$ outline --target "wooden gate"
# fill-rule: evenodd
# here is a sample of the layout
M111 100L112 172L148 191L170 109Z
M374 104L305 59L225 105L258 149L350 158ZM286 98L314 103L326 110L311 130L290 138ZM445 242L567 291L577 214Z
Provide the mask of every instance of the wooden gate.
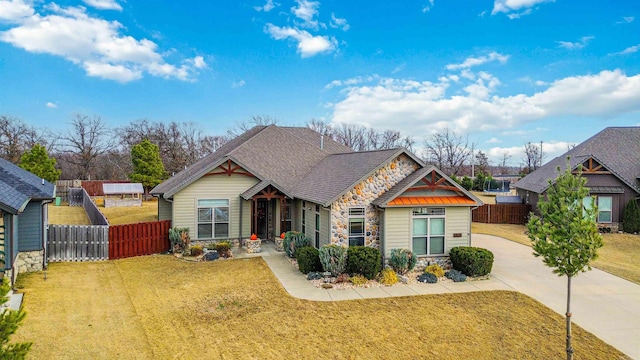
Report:
M531 205L521 204L487 204L472 210L472 221L475 222L501 224L516 224L523 225L527 223L529 214L531 210Z
M109 259L114 259L153 254L165 252L169 250L170 244L168 235L171 224L170 220L151 222L132 224L109 226Z

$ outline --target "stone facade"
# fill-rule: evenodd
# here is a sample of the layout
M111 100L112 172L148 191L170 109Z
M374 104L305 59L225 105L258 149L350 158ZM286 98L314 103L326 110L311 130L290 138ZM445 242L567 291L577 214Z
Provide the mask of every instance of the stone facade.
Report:
M349 207L364 207L365 211L365 246L380 247L380 238L379 229L380 225L379 214L371 204L371 202L383 194L407 176L417 170L419 166L416 162L407 156L402 154L378 170L372 175L357 185L352 189L342 196L331 205L331 243L343 246L348 246L348 230Z
M19 252L14 266L16 270L16 274L30 272L39 271L43 271L44 250L35 250L37 251L23 252Z

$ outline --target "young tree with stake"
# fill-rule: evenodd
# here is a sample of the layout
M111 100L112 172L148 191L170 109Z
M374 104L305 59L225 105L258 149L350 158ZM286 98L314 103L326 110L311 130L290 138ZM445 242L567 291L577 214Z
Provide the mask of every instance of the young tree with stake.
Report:
M533 256L542 257L544 264L553 268L553 272L561 276L567 276L566 342L567 360L573 359L573 350L571 342L571 281L574 276L591 269L589 263L597 258L597 250L604 245L596 223L597 209L594 198L589 196L589 191L585 186L587 179L582 177L582 167L578 167L577 174L573 174L568 161L567 168L554 182L550 179L546 199L539 200L538 205L541 216L532 215L527 225L529 238L532 242ZM558 166L558 173L562 172Z

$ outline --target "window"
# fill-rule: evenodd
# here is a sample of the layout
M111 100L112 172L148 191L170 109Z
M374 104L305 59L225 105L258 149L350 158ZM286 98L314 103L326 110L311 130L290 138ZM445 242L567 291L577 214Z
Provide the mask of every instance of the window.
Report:
M306 203L304 200L302 203L302 230L301 228L303 234L306 234Z
M349 230L349 246L363 246L365 243L365 210L362 206L357 208L349 208Z
M597 196L598 210L598 215L597 222L602 223L612 223L612 196Z
M316 204L315 223L315 247L318 248L320 247L320 215L319 210L320 212L320 206Z
M197 218L198 222L197 229L197 238L200 239L223 238L229 238L229 199L204 199L202 200L198 200Z
M412 244L413 250L416 255L443 255L445 251L445 208L418 208L413 210L412 215Z
M284 211L284 229L282 229L282 232L286 232L291 230L292 229L291 224L292 224L291 211L291 202L290 200L286 200L285 199L283 213Z

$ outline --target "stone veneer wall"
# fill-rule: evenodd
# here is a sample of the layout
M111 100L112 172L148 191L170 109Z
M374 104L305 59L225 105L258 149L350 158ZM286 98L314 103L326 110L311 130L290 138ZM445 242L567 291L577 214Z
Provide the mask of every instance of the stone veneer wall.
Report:
M14 266L16 270L16 275L20 273L39 271L43 270L44 250L38 250L34 251L24 252L19 252Z
M406 155L402 154L378 170L371 176L357 185L337 200L331 206L331 243L343 246L348 246L348 211L349 207L361 206L365 207L365 246L380 247L379 218L377 211L370 203L383 194L407 176L419 168L418 164Z

